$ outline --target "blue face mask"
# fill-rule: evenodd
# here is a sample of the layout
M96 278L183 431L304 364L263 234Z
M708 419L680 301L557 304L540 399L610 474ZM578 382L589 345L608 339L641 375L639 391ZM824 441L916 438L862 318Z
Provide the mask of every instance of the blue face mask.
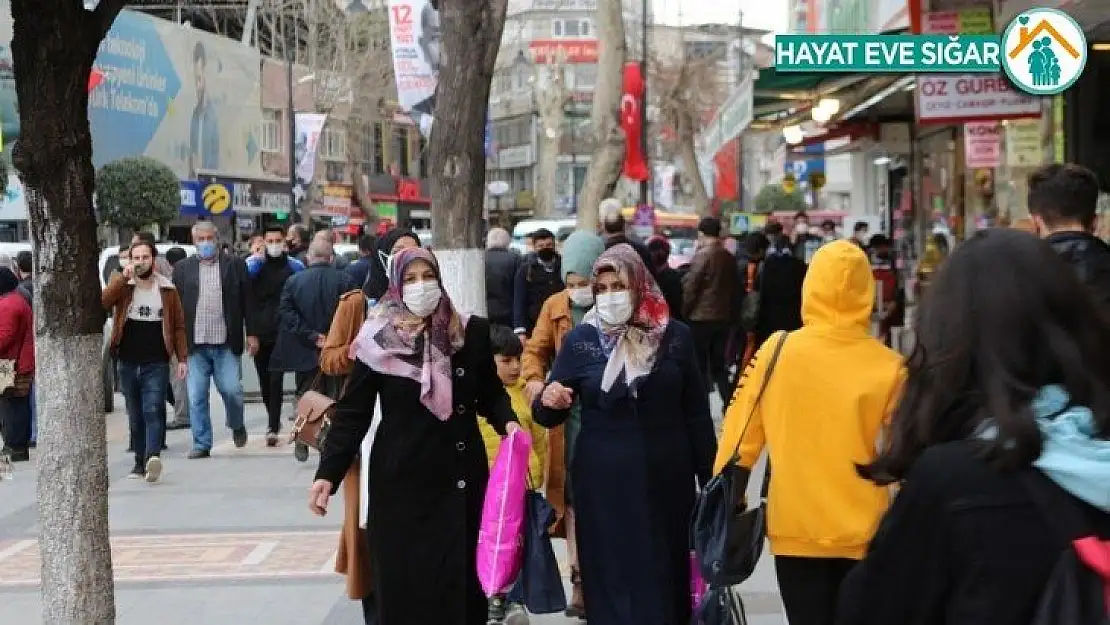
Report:
M197 251L199 256L204 259L210 259L216 256L217 251L217 247L214 241L204 241L197 244Z

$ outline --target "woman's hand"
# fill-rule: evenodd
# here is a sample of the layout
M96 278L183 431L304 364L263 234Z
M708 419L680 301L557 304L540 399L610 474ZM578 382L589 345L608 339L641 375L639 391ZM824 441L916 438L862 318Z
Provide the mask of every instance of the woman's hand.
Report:
M515 421L511 421L506 424L505 429L507 436L519 431L522 429L519 423Z
M564 410L570 408L573 402L573 391L558 382L552 382L544 388L541 398L541 404L547 408L557 410Z
M309 501L309 508L315 515L323 517L327 514L327 508L333 487L332 483L327 480L319 479L314 481L310 488Z

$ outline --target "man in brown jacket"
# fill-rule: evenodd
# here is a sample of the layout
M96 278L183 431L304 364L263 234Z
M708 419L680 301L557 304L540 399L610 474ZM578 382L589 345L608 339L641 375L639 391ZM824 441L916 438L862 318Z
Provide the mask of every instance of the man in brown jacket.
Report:
M698 249L689 272L683 279L683 312L691 328L700 365L709 391L715 382L723 403L727 405L731 392L731 386L728 379L725 351L732 328L734 309L742 284L735 258L727 251L721 240L722 225L719 219L705 216L699 224Z
M129 418L135 465L128 477L153 483L159 480L163 467L160 456L165 428L165 395L169 380L171 358L177 358L176 375L183 379L187 372L187 348L184 313L178 293L171 280L155 271L156 247L148 242L138 242L131 247L131 263L114 276L102 293L103 307L114 309L110 347L119 364L120 378Z

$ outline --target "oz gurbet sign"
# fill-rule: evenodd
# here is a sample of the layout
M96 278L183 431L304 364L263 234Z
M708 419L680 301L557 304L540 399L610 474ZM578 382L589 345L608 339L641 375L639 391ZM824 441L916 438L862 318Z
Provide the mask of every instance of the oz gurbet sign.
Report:
M1040 117L1041 103L1039 99L1015 90L1006 77L1000 74L936 74L918 77L915 91L917 120L922 124L943 124Z

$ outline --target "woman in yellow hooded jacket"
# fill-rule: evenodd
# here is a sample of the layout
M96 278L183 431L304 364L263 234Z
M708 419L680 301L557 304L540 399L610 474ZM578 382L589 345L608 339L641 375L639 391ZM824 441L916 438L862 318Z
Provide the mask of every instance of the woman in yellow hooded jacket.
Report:
M888 491L858 477L856 464L867 464L876 457L883 426L897 400L904 374L901 356L870 335L870 322L875 299L875 285L868 259L860 249L849 242L837 241L821 247L813 258L804 281L802 303L803 327L795 332L772 334L751 360L727 410L715 464L718 474L738 452L740 466L752 468L766 446L771 468L768 508L768 535L786 615L791 625L831 625L840 583L855 563L862 559L880 519L891 501ZM780 340L785 340L773 370L768 372L769 362ZM758 406L755 399L764 378L771 375Z

